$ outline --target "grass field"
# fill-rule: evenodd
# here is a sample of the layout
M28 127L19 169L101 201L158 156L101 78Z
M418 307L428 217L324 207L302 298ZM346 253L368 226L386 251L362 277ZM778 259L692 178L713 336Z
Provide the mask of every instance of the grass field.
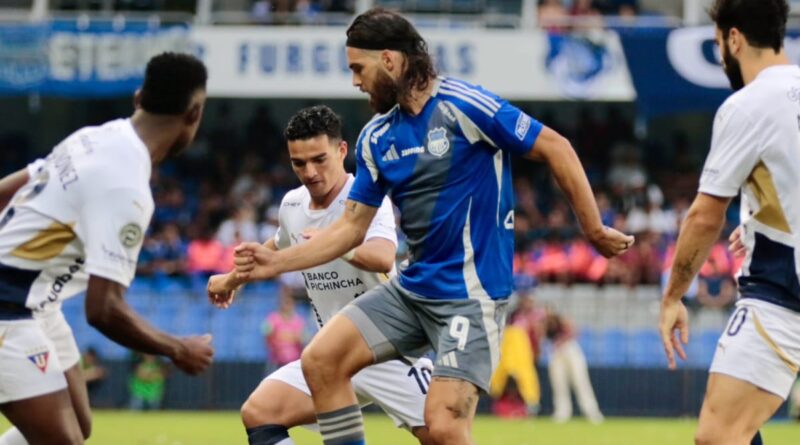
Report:
M690 420L613 418L597 426L578 420L565 424L554 424L546 418L522 421L507 421L489 417L480 417L475 424L475 437L478 445L670 445L691 444L695 422ZM94 432L87 445L215 445L246 444L247 440L239 423L238 412L179 412L135 413L120 411L100 411L95 413ZM395 428L388 418L378 415L369 415L366 420L368 445L410 445L416 443L408 433ZM772 422L762 432L767 445L797 445L800 441L800 424ZM293 429L292 436L299 445L318 445L322 442L317 434L301 429ZM9 424L0 417L0 431L5 430Z

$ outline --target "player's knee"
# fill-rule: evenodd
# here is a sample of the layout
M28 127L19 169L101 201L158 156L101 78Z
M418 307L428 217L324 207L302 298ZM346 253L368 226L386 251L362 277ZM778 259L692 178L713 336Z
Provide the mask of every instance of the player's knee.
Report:
M256 400L251 397L245 401L240 410L241 418L243 423L246 428L251 428L266 424L283 424L280 418L280 411L274 403Z
M458 413L449 410L445 412L436 412L432 413L426 412L425 416L425 420L428 431L428 437L431 443L438 445L446 445L465 444L469 443L470 437L467 419L459 416Z
M725 443L726 439L724 436L723 432L715 429L701 426L695 433L695 445L720 445Z
M337 376L344 373L345 369L341 365L341 360L336 358L330 351L324 348L318 347L312 341L303 351L301 357L301 365L303 373L307 379L313 379L316 377L330 377Z

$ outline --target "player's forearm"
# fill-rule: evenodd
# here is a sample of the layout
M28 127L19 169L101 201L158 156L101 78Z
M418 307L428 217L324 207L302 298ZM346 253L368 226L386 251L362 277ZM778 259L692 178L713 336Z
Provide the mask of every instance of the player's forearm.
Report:
M177 338L158 330L139 317L123 299L106 305L100 310L91 311L87 310L87 319L90 324L110 339L121 345L137 351L150 354L167 356L171 358L179 354L181 345Z
M5 177L0 180L0 209L4 208L7 206L11 199L18 190L27 183L29 177L26 169L22 169Z
M567 140L565 138L558 149L550 150L545 159L559 186L565 194L573 209L580 225L586 236L591 239L602 234L603 226L598 207L595 200L594 195L579 158Z
M352 265L360 269L371 272L384 273L389 273L393 268L395 261L396 248L393 242L385 239L373 238L362 244L355 249L353 258L347 261Z
M714 244L718 238L725 221L724 216L714 216L691 208L681 228L668 284L664 296L665 300L677 301L685 295L694 279L708 256Z
M299 271L327 263L341 256L362 243L367 231L353 224L349 224L343 219L341 219L322 230L306 242L277 252L279 272Z

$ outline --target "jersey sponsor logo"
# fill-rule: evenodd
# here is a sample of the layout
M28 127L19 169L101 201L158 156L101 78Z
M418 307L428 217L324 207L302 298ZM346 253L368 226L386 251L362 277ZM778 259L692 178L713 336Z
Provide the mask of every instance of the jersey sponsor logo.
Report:
M437 157L441 157L449 151L450 145L446 129L442 127L438 127L428 132L428 139L427 150L433 155Z
M405 157L410 155L421 154L425 152L425 147L421 146L415 146L417 147L412 147L401 150L401 157Z
M39 310L43 309L48 303L52 303L58 300L62 291L65 287L73 278L74 274L80 271L85 262L83 258L77 258L73 264L69 266L67 273L56 276L48 292L47 299L38 304Z
M120 241L125 248L132 248L138 245L142 241L143 233L142 227L135 223L129 223L123 227L120 231L119 235Z
M301 202L289 201L285 201L282 205L286 207L297 207L301 205Z
M43 373L46 373L46 369L48 365L49 359L49 351L45 350L45 351L35 353L28 355L28 359Z
M337 271L326 271L324 272L304 272L303 275L307 289L311 291L326 291L347 289L364 285L363 281L358 277L352 278L341 277Z
M516 123L515 134L520 141L524 140L531 127L531 118L524 113L520 113Z

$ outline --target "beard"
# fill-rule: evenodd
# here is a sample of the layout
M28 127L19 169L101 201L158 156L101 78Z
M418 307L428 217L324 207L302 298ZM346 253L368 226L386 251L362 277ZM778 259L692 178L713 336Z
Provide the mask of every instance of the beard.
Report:
M389 75L384 72L379 70L373 86L374 91L370 93L369 104L374 111L380 114L385 114L397 104L398 100L398 87L394 80Z
M724 64L723 69L734 92L738 91L744 87L745 85L741 68L739 61L731 55L727 42L725 42L722 49L722 57Z

